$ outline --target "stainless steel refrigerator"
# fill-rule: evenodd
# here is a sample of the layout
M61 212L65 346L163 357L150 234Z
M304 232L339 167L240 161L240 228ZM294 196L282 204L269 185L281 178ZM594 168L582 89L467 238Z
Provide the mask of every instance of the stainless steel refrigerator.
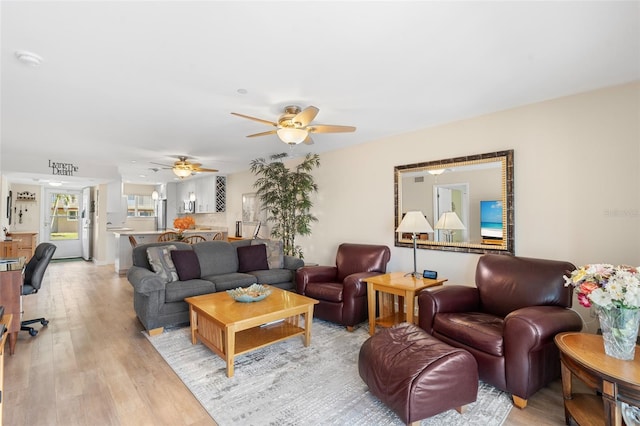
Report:
M91 260L93 249L93 226L95 211L95 204L92 195L92 188L88 187L89 188L83 188L82 193L82 206L81 219L82 223L81 236L81 244L82 258L85 260Z
M161 231L165 231L167 228L167 199L158 199L156 207L157 210L156 215L156 230Z

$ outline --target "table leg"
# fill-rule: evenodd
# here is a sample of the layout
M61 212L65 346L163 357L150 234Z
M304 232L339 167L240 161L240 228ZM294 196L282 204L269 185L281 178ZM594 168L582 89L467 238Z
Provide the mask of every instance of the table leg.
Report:
M569 368L565 364L562 360L561 365L562 388L563 394L565 417L565 424L570 426L570 421L571 417L569 412L564 401L572 399L572 374Z
M372 337L375 333L376 315L376 303L375 290L373 287L373 283L368 282L367 285L368 309L369 323L369 333Z
M196 344L197 342L196 338L197 320L197 314L192 305L189 305L190 311L190 320L191 340L192 344Z
M413 291L411 290L407 290L405 295L404 297L406 305L406 322L413 324L414 322L414 299L415 295Z
M12 355L14 354L17 341L18 332L13 332L9 334L9 354Z
M226 363L227 377L232 377L234 374L234 367L235 345L235 329L225 328L225 343L224 352Z
M399 296L398 294L397 301L398 311L398 315L394 317L399 318L400 323L401 322L402 322L404 317L405 321L406 320L405 307L405 297L403 296Z
M305 327L305 331L304 346L307 347L309 346L311 338L311 330L313 315L313 305L310 305L307 312L302 315L305 315L304 321Z
M606 380L603 380L602 385L602 397L604 408L605 425L622 426L622 418L620 409L617 403L617 396L616 383L610 382Z

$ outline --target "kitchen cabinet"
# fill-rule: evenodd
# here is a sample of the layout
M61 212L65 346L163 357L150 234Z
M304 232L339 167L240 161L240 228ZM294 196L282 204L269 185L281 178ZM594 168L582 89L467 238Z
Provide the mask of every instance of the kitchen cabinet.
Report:
M127 208L126 199L123 195L123 189L121 181L113 181L108 183L107 188L107 213L113 212L114 213L126 213Z
M13 239L17 244L17 252L16 257L20 257L24 256L27 262L32 257L35 251L37 244L38 233L28 232L15 232L11 234Z
M13 258L18 257L18 243L17 239L12 241L4 241L0 242L0 257L9 258Z
M177 214L191 213L185 210L185 202L188 202L190 199L190 195L196 191L194 179L190 179L177 183Z
M196 206L196 213L212 213L216 211L215 207L216 179L215 181L216 176L208 176L195 180Z
M207 175L207 176L193 178L180 182L176 186L176 210L178 214L193 213L216 213L225 211L226 197L226 176ZM195 206L194 211L189 212L185 210L185 202L189 202L191 193L195 195Z

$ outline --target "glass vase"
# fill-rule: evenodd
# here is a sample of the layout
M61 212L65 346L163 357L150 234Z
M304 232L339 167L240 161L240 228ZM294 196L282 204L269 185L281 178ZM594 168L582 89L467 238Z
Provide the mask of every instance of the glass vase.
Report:
M604 342L605 353L610 356L623 360L633 360L635 352L636 342L640 320L640 309L614 308L607 309L598 307L597 311Z

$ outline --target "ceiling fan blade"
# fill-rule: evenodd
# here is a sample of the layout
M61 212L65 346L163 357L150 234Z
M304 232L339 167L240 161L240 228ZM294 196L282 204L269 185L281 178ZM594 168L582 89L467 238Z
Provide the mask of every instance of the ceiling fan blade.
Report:
M278 133L277 132L277 130L270 130L272 131L268 131L254 134L248 135L246 136L249 137L253 137L264 136L274 134Z
M303 142L304 144L309 145L313 145L314 143L313 139L311 137L309 133Z
M305 127L315 118L319 111L318 107L309 106L292 118L292 122L297 124L298 122L301 127Z
M218 172L218 170L216 169L203 168L197 167L199 168L194 168L193 171L198 172Z
M277 127L278 124L274 122L254 117L238 113L232 112L230 114L245 118L255 121L272 126Z
M306 128L311 133L335 133L354 132L357 128L352 126L328 125L313 125Z
M164 167L162 168L173 168L173 166L159 163L151 162L149 163L157 165Z

